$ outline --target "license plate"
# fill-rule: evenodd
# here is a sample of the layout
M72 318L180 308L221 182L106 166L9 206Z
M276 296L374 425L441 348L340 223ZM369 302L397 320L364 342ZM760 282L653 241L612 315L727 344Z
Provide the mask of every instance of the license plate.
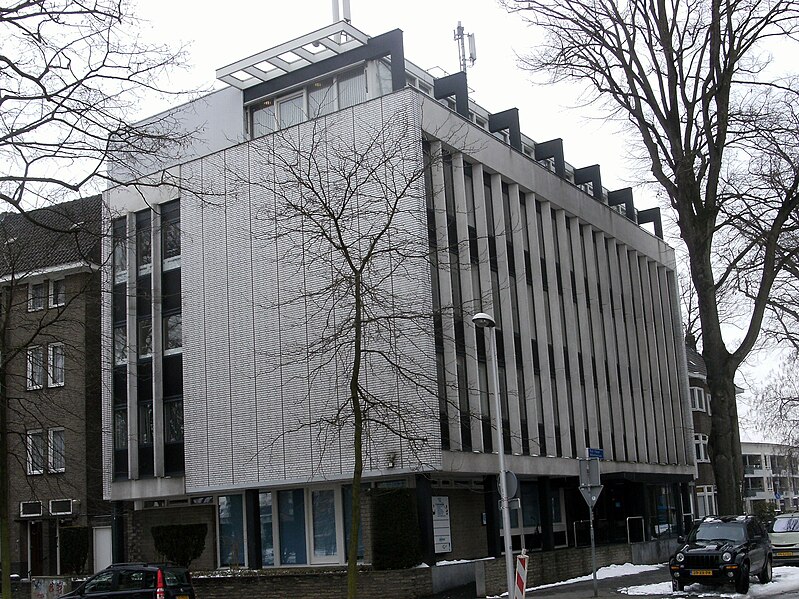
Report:
M789 551L780 551L775 553L777 556L786 557L791 557L795 555L795 552Z
M691 576L710 576L714 575L712 570L701 569L699 570L691 570Z
M189 595L178 595L177 594L176 599L189 599Z

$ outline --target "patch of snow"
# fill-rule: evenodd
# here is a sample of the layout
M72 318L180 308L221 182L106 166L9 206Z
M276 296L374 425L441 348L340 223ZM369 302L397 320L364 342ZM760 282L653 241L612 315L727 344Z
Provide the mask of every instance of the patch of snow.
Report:
M757 597L766 598L778 593L785 593L791 591L799 591L799 567L789 566L774 567L772 582L764 585L753 581L747 595L742 595L731 591L729 587L715 587L704 585L698 583L687 586L683 592L672 592L672 586L671 581L666 582L620 588L619 592L623 594L638 596L672 594L676 597L686 596L699 597L733 598L738 599L745 597Z
M597 569L597 580L625 576L642 573L659 569L663 565L635 565L630 563L620 564L616 564ZM584 576L578 577L561 582L548 584L535 587L528 588L527 591L539 590L558 586L587 581L592 581L594 577L590 574Z

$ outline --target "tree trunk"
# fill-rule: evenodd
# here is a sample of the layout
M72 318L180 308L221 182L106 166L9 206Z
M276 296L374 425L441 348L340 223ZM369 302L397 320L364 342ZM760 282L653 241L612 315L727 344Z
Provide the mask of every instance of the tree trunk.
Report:
M350 383L350 400L354 417L354 444L355 460L352 485L352 518L348 550L347 587L347 599L356 599L357 595L358 557L358 534L361 518L361 481L363 469L362 441L363 427L363 415L361 411L359 377L361 366L362 323L362 311L361 282L360 273L356 273L354 283L355 301L353 366Z
M718 514L723 515L738 515L744 512L742 495L743 469L734 378L735 370L709 357L709 351L705 347L704 352L708 375L707 381L711 393L712 425L708 448L718 494Z

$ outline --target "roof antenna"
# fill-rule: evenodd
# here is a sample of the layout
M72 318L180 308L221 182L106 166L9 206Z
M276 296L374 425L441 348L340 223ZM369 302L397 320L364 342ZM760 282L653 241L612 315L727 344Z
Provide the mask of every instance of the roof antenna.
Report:
M332 9L333 23L338 23L341 19L341 15L343 12L343 19L347 24L351 24L350 0L332 0ZM341 43L341 33L334 34L334 41L337 43ZM342 9L340 13L340 4Z
M454 40L458 43L460 70L466 72L467 66L473 66L476 60L476 50L475 37L474 33L466 34L460 20L454 33ZM468 37L469 51L469 56L466 55L465 41ZM344 0L347 2L350 0Z

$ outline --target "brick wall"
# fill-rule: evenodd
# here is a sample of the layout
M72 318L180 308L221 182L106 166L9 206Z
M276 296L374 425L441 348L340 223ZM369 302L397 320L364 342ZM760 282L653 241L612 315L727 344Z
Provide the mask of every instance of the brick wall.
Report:
M194 576L193 581L197 599L228 599L232 597L246 597L250 599L283 599L287 597L294 599L340 599L347 596L346 572L342 569L323 573L318 570L307 572L296 569L290 570L273 570L266 573L248 573L241 576L203 578ZM389 571L364 571L359 574L359 596L365 598L396 599L410 599L432 594L431 569L425 568L407 570Z

